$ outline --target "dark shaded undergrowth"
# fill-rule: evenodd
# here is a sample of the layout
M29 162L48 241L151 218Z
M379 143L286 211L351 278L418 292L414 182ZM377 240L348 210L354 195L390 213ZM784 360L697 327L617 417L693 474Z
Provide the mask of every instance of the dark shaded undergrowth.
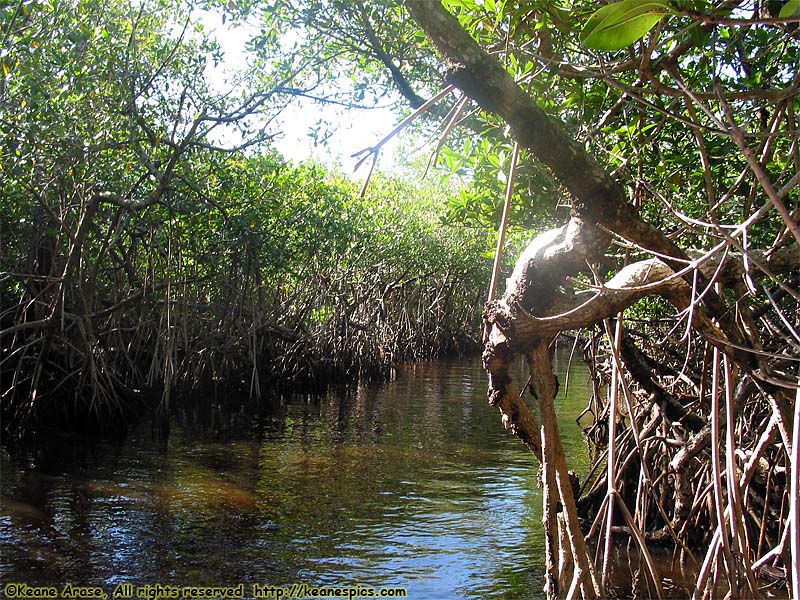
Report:
M164 415L177 398L214 386L257 399L269 390L314 389L331 382L385 377L398 362L473 350L488 265L486 233L442 224L432 199L419 190L387 181L374 183L367 198L360 198L354 185L315 167L287 167L275 158L236 158L220 162L208 183L206 202L189 202L181 195L137 212L82 199L81 190L67 185L58 193L69 200L54 207L37 206L6 231L2 287L2 426L7 433L24 431L42 420L76 426L108 426L130 418L144 407L154 407Z

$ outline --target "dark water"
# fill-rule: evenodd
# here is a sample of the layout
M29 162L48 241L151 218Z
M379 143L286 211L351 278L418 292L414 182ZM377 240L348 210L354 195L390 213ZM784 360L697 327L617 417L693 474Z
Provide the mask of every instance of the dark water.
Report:
M39 450L2 454L0 530L0 574L3 586L11 582L59 586L65 583L101 585L110 594L115 585L245 585L247 598L254 583L280 586L303 582L317 586L401 586L412 599L465 598L541 598L543 582L543 535L541 527L541 492L537 485L537 464L518 440L503 430L496 410L485 403L486 378L476 359L415 364L389 384L334 391L321 398L292 398L280 417L250 418L248 414L187 418L173 428L167 447L157 443L146 425L131 433L123 444L89 443L76 438L53 438ZM559 406L568 459L579 472L585 471L589 456L574 420L587 401L587 377L583 365L574 365L564 398L566 355L558 354L556 366L562 373Z

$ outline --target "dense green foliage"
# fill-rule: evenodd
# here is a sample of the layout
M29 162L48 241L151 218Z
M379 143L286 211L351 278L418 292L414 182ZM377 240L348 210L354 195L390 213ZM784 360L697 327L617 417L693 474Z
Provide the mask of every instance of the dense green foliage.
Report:
M448 12L436 3L405 3L443 58L444 76L496 119L506 121L515 140L548 166L563 184L572 213L568 227L540 235L521 258L503 301L486 307L491 332L484 356L491 400L499 406L505 422L542 461L545 478L547 598L613 596L613 552L624 532L640 563L632 577L633 595L665 597L665 581L651 558L648 541L672 544L681 561L693 562L700 571L692 586L696 598L722 593L758 597L778 583L791 583L793 597L800 595L800 572L797 567L800 484L797 397L800 237L798 115L798 50L796 2L606 2L529 2L523 6L493 1L447 0ZM578 492L572 490L555 417L555 384L546 351L553 335L576 326L591 327L593 343L586 346L598 386L587 410L595 417L589 433L604 450L594 468L606 472ZM542 426L534 422L509 375L514 349L527 355ZM622 314L638 299L650 294L635 308L642 320ZM770 479L778 465L786 465L786 482ZM605 550L602 555L584 544L586 534ZM756 465L759 461L770 474L759 480ZM593 524L588 533L578 516Z
M444 4L483 47L491 50L505 68L576 139L581 141L630 192L631 200L641 206L648 220L669 231L687 247L707 244L707 234L682 217L698 218L712 205L720 222L750 214L757 186L739 177L747 162L727 130L723 109L754 138L764 140L759 150L770 173L790 177L794 152L791 136L778 133L781 123L791 130L795 111L791 109L798 57L797 37L791 23L769 21L788 15L791 3L682 1L616 2L599 11L597 2L540 0L518 3L503 1L448 0ZM264 23L265 32L294 28L300 35L291 52L315 56L328 71L311 85L322 97L332 93L329 72L345 72L353 85L335 89L335 101L357 103L371 95L414 107L441 87L445 68L429 45L394 2L344 3L311 0L300 3L246 3L252 20ZM454 174L467 175L472 184L450 199L450 216L455 220L498 223L511 146L503 121L493 114L475 113L470 103L448 98L427 112L434 122L455 122L462 126L450 130L437 163ZM517 175L517 187L512 206L512 224L540 228L562 221L567 211L555 207L569 203L552 176L534 161L523 157ZM597 22L609 31L608 52L597 52L589 36ZM776 224L767 220L755 227L760 231L773 230ZM692 97L710 105L710 113L693 103ZM716 100L718 86L725 104Z
M623 532L638 546L634 596L663 597L661 576L650 561L647 540L673 544L682 564L694 563L701 572L693 584L697 598L722 593L757 597L773 591L767 581L792 583L792 596L800 596L800 571L797 567L800 484L797 418L799 336L800 152L799 12L796 0L620 0L604 2L577 0L451 0L403 3L426 36L415 35L393 2L357 3L337 13L345 23L335 29L314 17L338 6L334 1L310 0L315 11L294 10L285 22L310 32L339 31L342 37L317 37L312 51L332 64L343 43L362 58L350 73L371 69L370 84L394 88L414 107L420 104L407 90L429 97L446 82L454 92L426 114L442 124L440 164L472 182L449 205L450 218L497 223L514 142L524 148L511 207L512 224L542 229L564 222L569 207L569 228L542 233L529 247L502 302L487 305L488 340L483 360L489 374L489 397L503 414L503 421L542 461L546 496L548 598L612 596L611 555ZM546 351L552 335L575 326L590 327L593 343L587 346L597 384L588 409L596 419L589 433L609 450L601 453L595 468L608 474L589 483L576 505L555 422L553 378ZM535 422L509 375L515 351L527 354L542 426ZM605 558L585 547L579 508ZM368 23L377 31L381 44L365 44ZM784 466L786 479L773 477ZM769 472L759 479L757 464Z
M258 397L266 386L352 378L385 370L398 361L463 350L474 343L488 273L487 232L443 225L435 191L378 178L363 199L356 185L317 166L289 166L268 147L268 124L282 106L274 88L221 93L207 84L206 67L219 59L218 48L191 15L173 2L19 2L3 5L0 165L2 169L0 225L0 335L3 427L11 431L50 414L82 420L88 411L104 420L119 414L122 408L154 396L166 410L174 391L209 382L230 384ZM276 62L272 76L286 84L292 77Z
M800 522L798 413L800 188L800 48L798 0L522 0L365 1L357 0L207 0L196 3L9 0L1 4L0 89L0 390L5 430L18 429L47 414L103 417L152 395L168 410L174 391L224 380L257 397L266 385L362 377L402 360L462 349L476 340L488 269L487 232L499 226L507 189L513 241L526 229L549 230L533 242L503 300L486 307L485 363L490 373L490 396L509 426L544 462L548 530L548 592L606 596L617 505L632 514L624 524L648 557L644 537L675 545L689 562L704 564L698 595L727 579L730 592L759 595L755 574L769 563L789 571L787 541ZM413 125L434 139L438 175L460 183L426 187L375 177L363 198L352 183L315 165L287 166L268 141L281 109L298 96L346 108L384 104L417 117ZM594 385L592 434L604 444L608 478L597 478L576 506L553 413L556 387L546 349L553 336L575 324L590 328ZM248 43L251 69L225 91L208 84L208 75L223 54L195 19L198 6L257 28ZM538 427L510 378L508 365L520 347L528 354L543 427ZM606 548L602 582L595 579L576 513L580 504ZM655 571L637 575L646 596L661 585ZM800 594L800 572L793 556L795 595ZM439 102L425 102L449 83ZM706 559L690 552L706 545Z

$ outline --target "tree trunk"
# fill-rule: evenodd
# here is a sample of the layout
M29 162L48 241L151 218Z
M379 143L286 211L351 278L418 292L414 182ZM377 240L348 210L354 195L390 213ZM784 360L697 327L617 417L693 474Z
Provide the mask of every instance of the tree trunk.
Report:
M741 276L741 260L723 262L731 256L725 241L693 260L660 230L642 220L619 185L564 130L560 123L548 116L490 55L483 50L438 1L405 0L405 7L441 55L446 65L446 81L460 88L483 109L501 116L508 124L513 138L549 168L572 196L571 217L564 226L538 235L520 256L501 299L488 303L484 315L486 336L483 363L489 375L489 402L500 409L504 425L521 438L543 464L545 489L544 506L547 557L546 592L550 598L579 591L585 597L603 596L581 531L555 417L554 405L555 389L547 346L559 332L589 326L620 312L639 299L652 294L660 295L680 311L686 310L693 330L728 356L767 391L787 449L791 438L792 406L772 380L761 356L752 350L758 346L736 320L736 313L712 288L708 282ZM570 281L581 272L593 273L592 265L602 261L612 233L657 256L625 267L606 283L598 280L584 290L573 290ZM541 425L536 424L509 375L510 362L518 353L527 355L531 373L531 386L541 405ZM705 422L681 409L641 370L637 377L671 418L685 419L690 430L702 434ZM773 272L794 272L800 261L800 250L796 243L757 258ZM624 359L633 365L636 353L629 347ZM744 221L734 237L749 225Z

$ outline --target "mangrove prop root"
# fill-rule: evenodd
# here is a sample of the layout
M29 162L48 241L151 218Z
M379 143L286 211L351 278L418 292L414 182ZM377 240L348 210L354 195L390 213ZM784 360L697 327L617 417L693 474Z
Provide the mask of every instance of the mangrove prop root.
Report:
M725 440L725 472L729 481L724 490L719 476L711 483L707 453L687 454L677 462L690 471L680 474L681 509L671 519L680 536L698 535L706 546L712 534L707 524L725 521L709 495L745 496L736 486L735 452L754 445L762 433L747 420L751 414L757 423L773 422L763 417L773 414L782 442L769 449L771 464L788 464L793 475L799 469L792 403L797 404L797 332L796 313L800 295L793 287L800 255L797 235L778 237L769 252L752 251L745 240L748 230L775 207L785 229L796 234L798 228L780 199L796 184L796 175L777 193L723 100L728 124L720 123L746 156L752 178L767 192L770 202L744 216L737 226L724 230L713 220L719 242L700 253L688 253L656 226L643 220L625 191L555 119L549 117L492 54L484 50L441 3L404 0L405 7L443 59L446 82L461 89L485 111L496 114L507 123L512 139L550 169L571 197L571 218L564 227L545 232L534 239L518 260L503 297L486 307L484 364L489 374L489 400L502 411L503 421L531 447L535 422L527 417L508 372L513 355L529 355L532 384L542 411L540 428L541 456L545 473L545 516L547 527L547 593L591 596L598 589L580 545L572 525L557 428L550 414L552 399L546 392L552 373L540 350L562 331L591 327L649 296L660 296L675 308L685 331L679 342L687 346L686 359L676 370L694 369L701 383L695 407L684 405L669 388L677 383L647 374L635 350L626 353L627 368L617 374L627 395L619 414L610 413L607 437L619 443L614 487L606 490L607 502L617 501L621 508L634 507L631 522L646 533L670 526L663 512L675 490L670 464L681 447L703 449L711 438ZM785 307L770 298L769 314L782 321L781 335L791 348L774 345L765 353L763 332L777 330L747 306L764 280L787 291ZM774 514L768 535L751 523L735 525L731 533L740 540L782 537L790 513L798 515L797 503L785 502L775 482L768 489ZM602 281L598 269L586 268L602 262L612 234L624 239L631 251L657 257L628 264L607 281ZM712 346L730 362L725 377L727 419L709 418L710 396L722 389L712 374L704 347ZM749 577L739 575L749 561L728 559L731 593L753 587ZM757 389L745 399L745 409L732 415L731 389L749 380ZM594 283L574 291L572 281L581 271L594 276ZM559 536L555 496L561 501L567 536ZM800 579L800 542L795 544L793 578ZM729 496L726 508L747 504ZM786 474L773 471L771 481L780 477L786 490ZM574 556L572 578L568 572L566 555ZM699 584L695 596L702 597L707 590ZM628 434L647 422L640 435ZM649 476L639 477L647 460ZM701 156L707 158L701 140L698 145ZM687 103L699 101L687 92ZM607 532L620 524L610 522ZM631 375L638 386L628 385Z
M552 404L556 391L547 347L560 331L588 326L617 314L645 295L659 295L680 310L693 310L692 332L732 357L737 367L729 376L739 380L729 408L737 414L770 384L760 372L750 370L751 360L735 362L744 350L731 342L712 314L694 303L692 287L662 260L652 259L630 264L606 282L585 292L586 299L569 287L568 280L596 251L598 238L592 225L574 217L567 225L538 236L521 255L502 298L487 304L483 321L487 332L483 362L489 377L489 401L500 410L503 424L522 440L543 465L545 492L543 501L546 536L546 592L552 599L571 592L590 598L607 592L599 583L580 525ZM707 402L689 406L659 380L679 381L679 370L664 370L672 376L654 373L651 359L626 335L619 351L624 373L636 386L625 385L626 392L638 394L615 419L618 428L635 423L640 433L636 436L618 434L615 458L620 464L614 497L626 524L614 522L606 530L615 533L626 532L642 543L672 543L684 552L712 534L703 528L711 521L711 486L706 486L709 469L705 462L712 429ZM773 419L761 419L786 441L790 440L791 414L789 398L779 392L766 394L760 410L772 411ZM527 357L531 375L531 391L539 403L540 424L531 413L510 376L510 364L520 354ZM720 257L709 257L697 266L709 277L737 277L737 264L722 264ZM773 255L773 265L789 264L800 255L793 245ZM737 584L752 585L748 559L736 563ZM787 443L774 448L761 442L756 460L766 453L786 453ZM760 538L749 523L738 531L742 539ZM602 481L590 491L595 498L608 493ZM764 493L751 490L733 492L745 498L756 498ZM712 389L703 383L699 397L689 397L697 404ZM640 469L643 460L654 460L645 478ZM775 510L777 520L786 520L788 507ZM752 572L775 572L756 562ZM583 500L580 505L597 509L597 502ZM650 580L658 587L658 580L651 564ZM724 429L731 420L720 419L717 426ZM600 409L595 418L603 418L609 411ZM585 233L590 244L582 243ZM748 548L744 542L739 555Z

